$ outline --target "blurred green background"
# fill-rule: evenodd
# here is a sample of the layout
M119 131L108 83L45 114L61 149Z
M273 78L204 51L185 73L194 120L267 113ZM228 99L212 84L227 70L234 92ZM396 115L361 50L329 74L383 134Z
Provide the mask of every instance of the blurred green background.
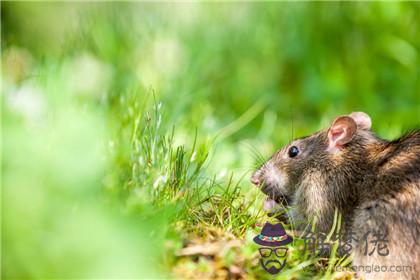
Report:
M195 194L183 201L179 199L196 183L200 190L213 191L214 184L200 181L205 177L217 180L222 196L233 196L244 204L254 203L255 197L247 197L250 189L246 176L253 168L260 153L265 157L294 137L306 135L327 126L335 116L356 111L365 111L372 117L374 130L383 138L394 138L420 123L419 50L420 4L415 2L351 3L85 3L51 3L1 2L2 91L2 217L2 277L9 278L170 277L174 259L172 251L183 246L183 231L189 231L186 226L172 227L179 222L197 222L190 216ZM223 193L230 176L239 182L240 193ZM241 238L245 231L235 231L225 223L218 226ZM243 209L232 202L238 213ZM160 183L165 186L165 195L159 187ZM248 208L250 217L257 217Z

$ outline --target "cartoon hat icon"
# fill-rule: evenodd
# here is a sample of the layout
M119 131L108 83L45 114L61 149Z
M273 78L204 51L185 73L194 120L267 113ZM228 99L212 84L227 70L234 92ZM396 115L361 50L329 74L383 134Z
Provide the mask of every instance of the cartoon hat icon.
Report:
M272 224L267 222L263 227L260 234L254 237L254 242L260 245L270 247L276 247L286 245L292 242L293 238L286 233L282 225L283 224L278 223L276 224Z

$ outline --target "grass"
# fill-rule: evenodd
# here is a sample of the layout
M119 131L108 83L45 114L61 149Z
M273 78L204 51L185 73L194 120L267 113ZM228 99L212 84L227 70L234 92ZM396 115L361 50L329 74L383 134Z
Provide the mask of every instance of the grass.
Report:
M89 278L226 278L271 279L258 263L258 250L252 239L265 221L273 221L262 209L264 195L249 183L249 175L277 149L296 137L304 136L327 126L335 116L355 111L366 111L372 116L374 130L383 138L394 138L417 124L419 111L418 67L419 47L417 32L420 6L416 3L297 3L33 3L18 3L2 2L2 266L2 279ZM350 265L350 260L337 257L337 246L328 258L303 254L304 241L292 225L285 225L295 238L289 249L287 264L277 279L330 279L352 277L349 273L334 272L337 265ZM336 215L334 231L340 228L340 217Z
M164 105L156 100L154 94L152 101L139 104L134 95L128 95L121 104L121 108L128 108L129 114L124 128L120 127L118 135L130 135L132 136L113 140L113 150L130 152L125 155L116 154L115 159L122 168L116 189L108 188L112 193L117 192L123 206L129 212L141 215L154 214L145 212L143 208L145 203L150 203L154 210L171 207L174 211L168 222L174 226L175 233L181 237L181 245L165 256L166 268L180 278L206 278L223 277L246 278L265 278L269 276L259 267L256 247L251 240L261 227L257 225L266 220L270 220L261 209L262 195L255 190L249 190L246 195L243 190L244 180L248 180L249 172L245 172L236 182L231 173L225 180L218 180L215 175L209 175L205 165L211 164L210 155L212 143L200 143L196 130L190 148L174 145L174 138L177 128L166 129L165 124L161 122ZM281 275L285 280L290 277L328 279L334 274L334 264L343 263L343 259L337 260L336 255L337 245L332 251L329 263L315 256L302 255L302 238L296 237L295 242L291 249L290 263ZM237 120L226 128L222 129L220 136L235 129L246 117ZM328 238L335 232L337 214L334 220L334 227ZM261 161L261 156L256 152L256 162ZM322 262L326 266L322 269L318 265ZM130 174L123 174L127 170L131 170ZM127 128L126 134L120 132ZM222 250L225 246L230 250ZM254 106L250 111L256 111ZM126 144L128 148L120 147ZM126 162L119 162L122 158ZM305 272L303 268L311 270ZM247 112L245 116L252 114Z

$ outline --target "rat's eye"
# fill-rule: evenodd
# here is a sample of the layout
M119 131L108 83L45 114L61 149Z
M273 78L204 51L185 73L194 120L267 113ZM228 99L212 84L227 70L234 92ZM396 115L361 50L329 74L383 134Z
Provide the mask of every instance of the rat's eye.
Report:
M294 158L292 157L296 157L299 153L299 149L295 146L293 146L289 148L288 153L289 157Z

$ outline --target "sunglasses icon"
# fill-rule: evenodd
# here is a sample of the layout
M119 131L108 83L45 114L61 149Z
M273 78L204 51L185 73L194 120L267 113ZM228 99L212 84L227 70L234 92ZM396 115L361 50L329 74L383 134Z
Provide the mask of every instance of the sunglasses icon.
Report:
M272 248L262 247L264 248L259 248L259 252L262 257L266 258L271 256L273 252L274 252L276 256L282 258L280 257L285 257L288 251L288 248Z

